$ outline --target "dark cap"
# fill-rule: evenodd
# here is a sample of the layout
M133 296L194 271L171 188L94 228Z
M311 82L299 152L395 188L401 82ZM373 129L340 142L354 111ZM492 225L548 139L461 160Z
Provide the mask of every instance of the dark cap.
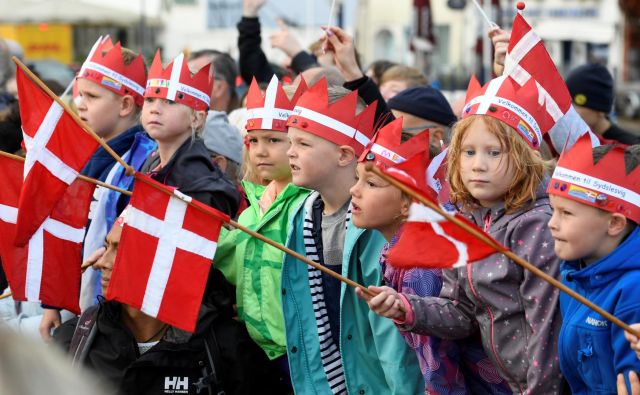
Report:
M567 86L572 98L573 102L577 105L606 113L608 113L612 110L614 93L613 86L613 80L612 76L605 66L597 64L585 64L574 69L567 75L566 82Z
M448 101L440 91L430 86L424 86L407 89L397 94L388 101L388 106L393 110L401 111L423 119L435 122L442 125L449 126L458 120L457 119Z

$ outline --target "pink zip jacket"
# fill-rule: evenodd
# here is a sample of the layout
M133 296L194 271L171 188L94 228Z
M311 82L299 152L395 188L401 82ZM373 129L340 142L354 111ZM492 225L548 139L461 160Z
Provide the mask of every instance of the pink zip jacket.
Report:
M479 330L484 348L493 363L515 393L548 394L562 393L563 386L558 361L557 342L561 324L561 318L558 306L559 293L555 288L500 254L496 253L482 260L463 267L443 271L444 283L439 297L420 297L413 295L405 295L413 308L414 318L412 324L399 326L403 330L450 339L459 339L467 337ZM559 260L554 253L554 242L547 226L552 212L545 190L546 185L541 185L537 193L537 198L528 208L512 214L506 214L503 205L489 209L481 208L468 213L467 217L516 254L554 277L559 278Z

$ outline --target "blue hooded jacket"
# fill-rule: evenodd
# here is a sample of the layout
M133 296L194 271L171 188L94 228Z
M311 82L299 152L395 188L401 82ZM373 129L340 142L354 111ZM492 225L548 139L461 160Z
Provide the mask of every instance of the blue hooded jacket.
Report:
M640 373L640 362L624 337L624 331L595 312L566 294L561 293L560 304L563 320L559 341L559 354L561 370L570 385L573 394L617 394L616 377L618 373L624 373L628 388L628 371L633 370ZM629 324L640 322L640 293L638 289L640 276L640 227L636 227L632 232L613 252L581 270L579 261L562 261L561 266L561 274L563 283L623 321Z

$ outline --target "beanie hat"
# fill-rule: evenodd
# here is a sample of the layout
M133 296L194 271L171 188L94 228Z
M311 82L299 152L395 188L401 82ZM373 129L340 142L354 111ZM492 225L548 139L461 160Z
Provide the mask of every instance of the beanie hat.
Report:
M606 67L598 64L587 64L578 67L572 70L567 77L566 84L571 95L573 102L577 105L606 113L611 111L613 104L613 79Z
M234 126L229 123L227 116L224 112L213 111L209 111L207 117L203 133L203 137L204 143L207 149L225 157L239 164L242 164L242 150L243 142L241 134Z
M401 111L423 119L429 120L445 126L449 126L458 120L451 107L444 95L438 90L429 86L423 86L404 90L388 100L388 106L393 110Z

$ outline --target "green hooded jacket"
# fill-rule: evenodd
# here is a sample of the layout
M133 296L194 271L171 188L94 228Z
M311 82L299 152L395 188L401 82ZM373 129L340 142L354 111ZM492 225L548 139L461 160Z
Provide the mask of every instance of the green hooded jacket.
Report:
M218 243L214 264L236 288L238 316L246 325L250 335L272 360L286 354L286 344L284 323L281 300L281 276L283 257L283 252L237 229L230 231L223 228ZM247 227L281 244L285 242L290 221L290 217L308 196L309 191L291 184L287 185L264 214L260 213L259 200L267 187L247 182L242 183L251 205L239 216L238 223Z

